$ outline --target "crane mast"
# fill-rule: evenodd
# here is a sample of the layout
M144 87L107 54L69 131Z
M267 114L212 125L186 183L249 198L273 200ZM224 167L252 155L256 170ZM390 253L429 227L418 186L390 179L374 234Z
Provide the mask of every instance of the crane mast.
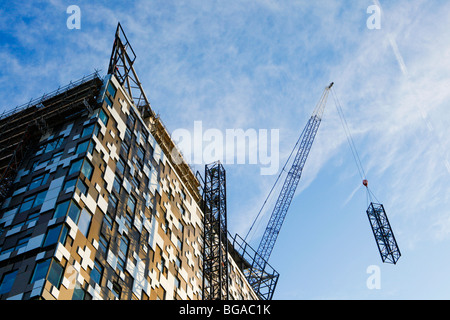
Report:
M257 254L252 266L253 274L257 274L264 270L266 264L270 256L292 200L301 177L302 172L313 143L321 121L329 92L334 83L331 83L323 92L321 97L301 135L296 145L298 148L294 160L285 180L262 238L257 250ZM251 282L258 292L258 283L260 283L257 278L253 278Z

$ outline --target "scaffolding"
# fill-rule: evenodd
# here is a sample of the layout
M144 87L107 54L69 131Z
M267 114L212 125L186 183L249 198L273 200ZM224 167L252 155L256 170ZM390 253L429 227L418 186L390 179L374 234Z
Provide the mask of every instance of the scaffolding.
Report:
M273 296L279 277L279 273L266 261L243 239L237 234L233 237L235 238L229 237L234 240L230 246L230 253L234 260L242 271L255 292L261 300L271 300ZM260 261L262 266L261 268L255 268L255 261Z
M42 135L48 131L49 125L54 127L73 119L86 110L92 110L91 105L97 104L96 100L102 85L102 81L97 71L78 80L56 90L15 108L0 115L0 203L8 197L11 184L13 183L18 169L27 155Z

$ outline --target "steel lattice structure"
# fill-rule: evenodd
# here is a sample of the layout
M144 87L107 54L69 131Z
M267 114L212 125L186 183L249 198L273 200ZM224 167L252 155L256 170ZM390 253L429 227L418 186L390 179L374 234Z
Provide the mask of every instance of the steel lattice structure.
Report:
M387 216L383 205L371 202L366 212L368 216L379 251L383 262L388 263L396 264L401 255L401 254Z
M220 161L205 166L205 176L203 197L204 227L203 280L203 300L228 300L228 252L227 229L226 189L226 173Z
M261 286L264 282L262 277L265 273L264 271L270 256L292 200L301 177L302 172L313 143L320 124L328 96L330 90L333 84L332 82L324 91L317 106L314 110L312 115L302 133L294 149L298 148L296 154L276 202L271 216L260 243L252 266L252 270L248 279L254 290L259 294L261 289Z

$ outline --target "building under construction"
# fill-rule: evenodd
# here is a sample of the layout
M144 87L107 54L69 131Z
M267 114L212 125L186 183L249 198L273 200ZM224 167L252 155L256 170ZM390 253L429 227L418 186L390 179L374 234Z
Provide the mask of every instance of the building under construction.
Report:
M255 251L240 235L231 236L227 228L226 171L220 162L207 164L203 173L194 173L181 154L159 117L152 109L134 68L136 56L119 23L116 32L107 74L103 77L95 73L5 113L0 116L0 300L26 300L31 299L64 300L110 299L163 300L271 300L280 275L268 262L296 189L322 119L328 96L334 83L326 87L277 180L283 183L259 246ZM366 212L383 262L396 264L401 255L383 205L372 201ZM353 155L357 155L347 128L347 133ZM364 185L370 194L366 178L362 176ZM335 97L340 116L342 111Z
M255 276L251 263L258 254L238 236L230 237L226 225L226 197L225 170L220 163L207 164L204 175L194 173L182 157L160 119L153 111L134 69L135 54L119 23L116 33L107 75L102 77L95 73L1 115L0 122L0 300L46 299L51 300L124 299L181 299L188 300L245 299L271 299L279 275L269 264ZM251 285L248 279L258 279L258 288Z

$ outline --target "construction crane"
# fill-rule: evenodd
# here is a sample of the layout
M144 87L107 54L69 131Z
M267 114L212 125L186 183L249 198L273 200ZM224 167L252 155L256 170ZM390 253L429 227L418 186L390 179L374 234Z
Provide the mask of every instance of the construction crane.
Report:
M303 169L320 125L330 90L333 94L335 103L354 157L368 194L368 200L370 197L370 204L366 212L383 262L396 264L401 254L388 219L383 205L372 201L373 194L368 187L368 182L352 139L339 102L332 88L334 83L331 83L324 91L307 124L299 138L275 184L263 205L264 206L295 151L295 157L285 179L283 186L278 197L264 233L262 237L250 270L247 274L247 279L255 291L261 296L263 288L268 288L267 284L270 276L265 270L268 261L276 242L279 233L300 180ZM247 234L246 239L262 211L262 207L261 209ZM270 290L274 290L273 284Z
M302 172L313 143L320 125L329 93L334 83L326 87L307 124L297 142L285 166L288 164L295 150L297 150L290 169L286 177L280 193L278 197L257 251L248 279L255 291L259 292L261 284L264 282L264 270L271 254L292 200L301 177ZM284 169L283 170L275 183L276 185ZM253 228L255 221L249 231Z

